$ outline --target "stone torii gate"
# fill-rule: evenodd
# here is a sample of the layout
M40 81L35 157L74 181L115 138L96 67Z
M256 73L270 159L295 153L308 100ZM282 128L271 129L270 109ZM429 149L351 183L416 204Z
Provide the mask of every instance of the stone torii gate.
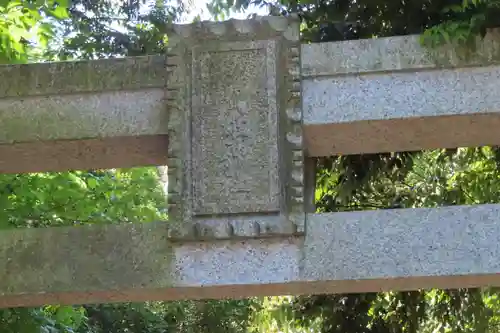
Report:
M33 172L157 165L168 165L168 194L169 222L138 224L12 230L0 232L0 307L31 306L52 303L72 304L76 303L240 297L267 295L361 292L500 285L500 205L457 206L432 209L406 209L314 214L314 174L312 158L321 156L500 144L500 38L494 31L464 58L462 50L449 46L431 50L420 47L418 36L300 45L296 18L262 17L253 20L197 23L173 27L167 55L105 60L0 66L0 92L0 173Z

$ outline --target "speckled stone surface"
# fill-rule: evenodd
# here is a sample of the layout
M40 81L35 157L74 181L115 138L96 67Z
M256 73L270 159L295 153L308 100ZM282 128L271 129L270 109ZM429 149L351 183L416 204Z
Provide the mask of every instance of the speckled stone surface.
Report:
M272 42L255 42L242 45L212 48L208 46L200 47L195 54L193 86L194 99L191 119L192 139L192 175L193 179L192 198L193 202L192 211L193 215L227 214L278 211L280 207L280 198L278 136L278 117L277 72L276 44Z
M164 224L152 223L148 224L36 229L23 229L4 231L0 234L0 295L40 293L108 291L128 288L155 287L172 287L172 273L170 269L174 259L173 248L166 238Z
M302 44L302 74L307 77L339 75L383 71L416 70L462 66L470 66L500 63L500 30L490 30L484 40L477 39L475 51L452 45L445 45L434 48L422 46L419 40L420 36L416 35L402 36L324 43Z
M465 275L486 274L500 274L500 244L498 240L500 236L500 205L479 205L477 206L460 206L432 209L408 209L386 210L314 215L307 226L304 250L305 257L302 278L309 280L346 280ZM500 283L500 275L496 284Z
M0 98L11 97L70 94L74 93L111 91L120 90L130 90L144 88L163 87L165 82L165 73L162 69L166 66L164 56L146 56L144 57L133 57L117 59L107 59L87 61L75 61L31 64L25 65L0 65L0 77L9 79L0 81Z
M289 72L293 86L302 92L304 126L288 127L293 147L302 147L302 130L306 151L314 157L342 153L439 147L439 140L446 146L488 144L499 144L500 138L483 137L474 129L476 139L470 140L468 136L455 134L450 138L430 117L459 114L471 116L469 122L471 126L477 123L472 117L478 113L497 112L500 86L497 82L499 73L498 61L500 35L498 31L491 31L484 41L478 41L476 51L472 53L446 46L433 50L420 46L418 36L393 37L335 43L305 44L301 46L301 68ZM14 78L0 84L0 143L46 140L165 134L180 126L173 116L168 123L173 124L169 131L166 124L177 102L190 92L183 83L186 78L179 65L189 57L169 56L166 61L163 56L105 60L7 66L0 66L0 76ZM286 20L262 18L256 29L247 21L235 21L231 23L187 26L177 29L180 36L188 36L199 30L208 29L219 43L226 37L234 41L238 34L254 37L269 32L269 27L274 26L270 37L274 38L284 33L293 39L294 35L287 30ZM420 135L413 124L398 124L397 128L382 124L362 124L357 121L383 121L427 116L424 128L435 128L444 135L431 140L428 135ZM193 59L203 69L216 58L205 55L213 53L197 51L201 56ZM184 167L173 168L173 164L182 144L173 142L170 149L172 173ZM366 149L355 144L359 136L371 139L372 145ZM290 111L288 119L296 119L300 109L288 104ZM220 97L229 92L218 89L217 94L201 94L206 97ZM249 119L233 117L227 122L235 124ZM255 65L270 57L247 59ZM407 138L398 138L394 131L407 132ZM175 192L175 177L171 174L171 193ZM185 106L181 102L179 115L186 117ZM450 128L462 126L450 118ZM454 70L437 69L452 66L464 66ZM245 195L225 195L225 199L238 198ZM164 88L166 80L170 80L165 93L156 88ZM298 180L301 173L297 167L294 178ZM231 149L249 149L234 144ZM219 194L206 195L213 201ZM301 159L299 148L294 158ZM336 125L350 124L348 129ZM256 141L257 146L262 147L265 143ZM295 192L303 193L298 185ZM211 151L220 149L215 145ZM294 162L292 168L301 164ZM492 67L479 68L486 64ZM204 80L197 89L205 85ZM204 187L199 181L197 187Z
M244 241L232 241L204 242L187 244L176 249L176 282L179 287L186 286L213 286L267 284L292 282L300 280L300 268L301 252L303 240L298 238L276 239L252 239Z
M464 69L415 72L399 72L369 75L319 78L303 81L304 111L305 124L339 123L366 120L379 120L401 118L455 115L474 114L500 111L500 67L476 67Z
M132 136L159 134L166 134L168 117L165 108L164 100L165 94L163 89L152 88L143 90L106 92L86 94L58 95L0 99L0 144L16 142L44 141L49 140L98 138L103 137Z
M201 235L206 238L254 237L272 232L289 235L303 230L305 217L304 210L302 125L299 24L295 17L264 17L251 20L231 20L224 22L205 22L173 26L167 57L167 107L169 111L169 184L169 215L177 225L171 238L197 238ZM259 225L263 215L281 215L272 225Z
M483 41L478 38L475 51L449 45L433 49L421 46L418 36L404 36L330 43L302 44L302 53L304 132L305 147L311 156L329 156L339 154L354 154L500 144L500 132L493 130L500 119L500 30L491 30Z
M309 214L306 236L299 237L240 240L215 240L196 243L171 242L167 239L165 223L85 228L22 229L0 233L0 307L37 305L50 303L73 304L118 301L173 300L185 299L243 297L270 295L373 292L384 290L414 290L422 288L452 288L490 286L500 286L500 242L499 205L480 205L426 209L386 210L343 213Z

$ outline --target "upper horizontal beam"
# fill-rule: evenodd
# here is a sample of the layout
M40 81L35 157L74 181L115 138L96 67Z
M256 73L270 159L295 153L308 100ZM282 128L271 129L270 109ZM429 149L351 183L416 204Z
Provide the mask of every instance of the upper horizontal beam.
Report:
M86 61L72 61L14 65L0 65L0 77L9 78L0 82L0 98L56 95L142 89L149 88L162 88L165 83L165 72L160 70L164 64L164 58L160 56L143 56L137 57L105 59Z
M164 68L165 59L161 56L149 56L119 59L31 64L27 65L0 65L0 76L10 78L0 82L0 173L63 171L73 169L87 169L163 165L167 163L166 152L168 148L167 127L168 116L164 104L164 90L166 75Z
M433 209L406 209L318 214L309 214L305 237L276 238L190 243L172 243L167 238L167 224L159 223L38 229L20 229L0 232L0 307L31 306L53 303L65 304L122 301L168 300L237 297L263 295L368 292L391 290L414 290L424 288L461 288L485 286L500 286L500 264L497 259L500 255L500 226L497 222L500 211L500 205L446 207Z
M484 41L477 41L476 50L467 52L447 46L432 50L421 46L417 36L407 36L331 43L303 44L301 48L302 92L304 119L303 131L305 148L310 156L325 156L337 154L351 154L500 144L499 124L500 84L498 77L500 55L500 32L491 30ZM167 135L169 111L165 106L165 85L166 79L165 58L161 56L23 65L0 65L0 76L11 78L0 83L0 148L7 154L0 154L0 172L59 171L74 168L88 168L96 160L105 159L106 155L100 147L111 144L111 138L135 137L134 142L144 147L148 146L147 140L142 143L142 136ZM166 161L166 145L156 145L139 155L126 156L120 153L121 158L104 164L119 167L124 160L127 166L149 165ZM90 140L98 146L88 146L90 157L83 153L65 163L64 156L67 151L80 151L78 140ZM34 155L42 149L49 154L27 167L25 156ZM60 164L49 163L49 159L60 158ZM52 142L64 140L64 148Z
M446 68L480 66L496 64L500 63L500 29L491 29L484 39L477 38L474 49L467 49L450 44L444 44L434 49L420 44L420 35L412 35L322 43L304 44L302 48L302 75L306 77L339 76L358 74L367 74L381 72L430 70Z
M322 156L336 154L376 153L380 152L429 149L500 144L500 133L496 130L500 122L500 67L491 66L416 72L397 72L368 75L338 76L317 78L303 81L305 137L308 148L312 156Z
M310 44L302 46L302 57L304 128L305 143L310 155L315 156L403 151L500 144L500 133L497 129L500 124L500 84L499 79L500 65L500 30L490 30L484 40L477 39L474 51L449 45L444 45L435 49L422 46L416 35L327 43Z

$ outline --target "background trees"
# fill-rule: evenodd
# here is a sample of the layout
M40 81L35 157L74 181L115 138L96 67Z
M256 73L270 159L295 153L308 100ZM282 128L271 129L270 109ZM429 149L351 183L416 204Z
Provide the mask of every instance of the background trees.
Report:
M70 306L0 310L0 331L21 333L42 332L116 333L121 332L203 332L207 331L238 332L254 331L279 332L411 332L497 332L500 321L500 292L495 289L462 289L324 296L269 298L232 301L197 301ZM442 205L490 203L500 202L500 151L496 146L419 152L404 152L323 158L317 160L318 186L317 197L318 211L332 211L405 207L434 207ZM109 0L37 1L0 1L0 63L162 54L167 41L164 28L165 23L177 19L186 12L185 4L179 1L134 1L120 2ZM164 198L155 167L129 169L77 171L46 174L0 175L0 228L28 228L91 223L146 222L165 217ZM499 25L499 0L392 0L352 0L244 1L214 0L210 7L214 16L253 5L266 7L270 13L284 15L296 11L302 18L304 43L408 34L422 34L432 42L455 40L466 43L474 36L485 34L487 28Z

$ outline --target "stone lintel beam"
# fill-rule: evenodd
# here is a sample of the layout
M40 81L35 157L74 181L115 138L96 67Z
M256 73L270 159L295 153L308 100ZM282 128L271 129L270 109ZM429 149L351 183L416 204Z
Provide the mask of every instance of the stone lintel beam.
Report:
M304 146L310 156L367 153L500 144L500 119L498 107L500 103L500 33L494 29L482 42L478 40L475 52L447 46L434 49L421 47L418 36L404 36L330 43L302 44L301 49L303 128ZM10 78L0 84L0 172L58 171L91 168L95 161L106 159L105 145L118 157L94 167L119 167L118 161L126 161L125 166L165 164L169 118L171 111L166 106L167 63L162 55L119 59L0 66L0 76ZM118 151L113 142L125 137L133 137L130 153ZM36 164L28 161L41 152Z
M164 106L165 62L163 55L131 58L33 64L25 65L0 65L0 77L9 77L0 83L0 173L65 171L71 169L84 169L126 167L153 165L165 165L167 160L166 152L168 148L167 127L168 113Z
M424 288L458 288L488 286L500 286L500 243L499 204L447 207L432 209L400 209L341 213L309 214L305 236L298 237L202 242L172 242L167 239L168 223L158 223L38 229L19 229L0 232L0 307L31 306L53 303L65 304L107 302L244 297L260 295L372 292L388 290L414 290Z
M497 129L500 124L500 30L490 30L484 40L478 38L475 51L450 45L445 45L434 49L422 46L417 35L302 45L302 76L305 145L311 156L327 156L337 154L372 153L500 144L500 133Z

